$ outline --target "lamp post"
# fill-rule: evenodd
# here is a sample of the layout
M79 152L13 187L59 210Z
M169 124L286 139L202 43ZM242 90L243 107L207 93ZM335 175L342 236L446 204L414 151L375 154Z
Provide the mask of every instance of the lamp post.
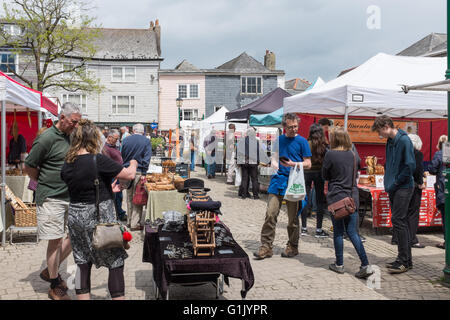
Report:
M181 112L181 108L183 103L183 99L182 98L178 98L176 99L176 103L178 110L178 128L180 128L180 122Z
M444 229L445 237L445 267L443 271L444 275L444 284L450 287L450 243L449 239L450 233L450 193L450 163L446 163L445 176L445 218L445 231ZM448 56L449 52L450 46L449 42L447 40L447 62L446 79L450 79L450 61ZM447 35L450 34L450 25L449 21L450 17L450 0L447 0ZM447 108L447 120L450 113L450 92L447 92L448 103ZM450 123L448 120L448 133L450 133Z

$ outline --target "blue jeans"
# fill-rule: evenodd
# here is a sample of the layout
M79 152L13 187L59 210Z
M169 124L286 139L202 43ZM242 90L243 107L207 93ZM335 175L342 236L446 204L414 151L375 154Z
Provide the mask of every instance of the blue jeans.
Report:
M336 259L336 265L343 266L343 240L344 230L345 230L357 253L361 262L361 266L365 266L369 265L368 259L362 242L357 232L358 213L356 212L343 219L339 220L335 220L332 215L331 219L333 224L333 231L334 243Z
M191 159L190 169L191 171L195 171L195 160L196 156L195 151L192 151L190 152L191 156L190 161Z
M212 164L208 164L207 167L207 174L212 176L215 177L216 168L216 164L214 161Z

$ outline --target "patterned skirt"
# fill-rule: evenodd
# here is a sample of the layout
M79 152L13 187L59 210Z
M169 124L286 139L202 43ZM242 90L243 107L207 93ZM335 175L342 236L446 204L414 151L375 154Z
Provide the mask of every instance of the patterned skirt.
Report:
M92 243L93 235L97 222L97 216L95 204L81 203L69 203L68 225L69 233L74 259L76 264L83 264L92 263L98 268L102 266L112 269L123 266L124 261L128 256L124 248L116 248L98 251L93 248ZM113 200L108 200L100 203L100 223L108 223L117 222L115 206Z

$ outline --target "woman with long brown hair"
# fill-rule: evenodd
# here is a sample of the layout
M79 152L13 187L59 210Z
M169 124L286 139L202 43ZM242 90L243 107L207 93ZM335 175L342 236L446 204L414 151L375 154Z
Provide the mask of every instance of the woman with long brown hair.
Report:
M320 238L325 238L329 236L322 228L323 217L325 208L324 207L326 200L324 194L324 181L321 173L323 161L328 148L328 146L322 126L315 123L310 126L308 141L312 153L311 164L312 162L311 169L307 170L304 170L305 181L308 198L308 203L302 212L301 217L302 222L301 235L307 235L307 214L312 203L311 195L312 193L312 183L314 183L314 188L316 196L317 207L316 218L316 228L315 237Z
M98 175L100 183L99 188L99 214L101 223L113 223L118 222L113 197L113 192L111 182L113 178L118 178L128 180L134 179L138 162L131 160L130 166L126 168L107 157L101 154L102 143L101 138L101 133L91 120L81 119L71 135L71 145L61 172L61 176L68 186L70 200L68 222L69 233L72 246L74 259L77 266L75 288L78 300L90 299L90 274L93 263L98 268L103 265L109 269L108 287L112 300L124 300L124 261L128 256L124 248L116 248L104 250L95 250L92 245L93 233L97 223L95 180Z
M341 127L334 127L330 132L330 144L331 150L326 153L323 164L322 173L324 180L328 181L328 192L326 197L328 205L335 203L347 197L353 197L357 209L359 206L359 195L356 182L357 163L355 154L352 150L352 143L348 133ZM333 227L333 233L336 261L328 267L338 273L344 273L343 254L343 236L345 230L352 243L360 259L361 263L360 270L354 275L359 278L366 278L372 274L364 247L360 237L357 232L358 214L357 210L340 221L331 216Z

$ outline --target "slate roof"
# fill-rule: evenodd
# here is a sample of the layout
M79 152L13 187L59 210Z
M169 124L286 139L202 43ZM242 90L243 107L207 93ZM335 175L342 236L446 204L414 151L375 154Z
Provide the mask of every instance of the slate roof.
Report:
M428 56L433 55L444 50L446 53L447 39L447 34L441 33L431 33L422 39L403 50L396 55L405 56Z
M270 70L261 63L249 55L245 51L237 57L229 61L210 71L210 72L215 73L213 72L222 73L220 72L229 73L250 74L254 73L261 74L284 74L284 71L280 70Z
M286 73L282 70L270 70L251 56L244 52L244 53L214 69L199 69L190 63L185 59L173 69L160 69L160 74L194 74L217 75L231 75L252 74L283 75Z
M305 91L311 84L310 82L304 79L296 78L295 79L287 80L285 83L285 90L300 91Z
M157 49L157 41L156 33L150 29L114 29L102 28L101 27L99 37L93 42L97 49L94 59L109 60L147 60L160 59Z

